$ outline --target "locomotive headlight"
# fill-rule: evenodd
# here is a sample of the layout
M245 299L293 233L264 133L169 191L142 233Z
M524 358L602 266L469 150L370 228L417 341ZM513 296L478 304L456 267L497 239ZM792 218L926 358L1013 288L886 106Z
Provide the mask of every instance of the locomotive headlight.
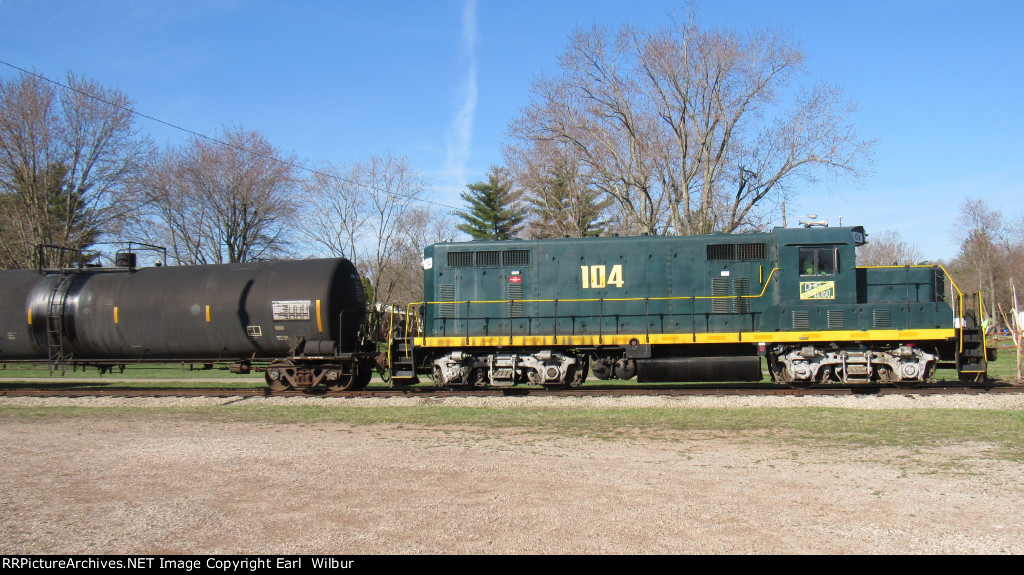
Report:
M422 267L424 270L428 270L432 269L432 257L428 257L430 258L424 258L422 261Z

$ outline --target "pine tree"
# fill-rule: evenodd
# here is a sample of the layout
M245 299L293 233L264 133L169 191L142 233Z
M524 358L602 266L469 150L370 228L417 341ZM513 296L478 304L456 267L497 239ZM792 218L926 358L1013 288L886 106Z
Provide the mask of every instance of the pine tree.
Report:
M526 200L531 206L530 212L533 217L530 223L530 236L538 238L579 237L597 237L607 230L607 222L601 218L611 205L613 200L609 197L602 197L601 192L586 185L573 171L569 165L562 163L551 168L545 177L527 186Z
M458 225L458 229L470 235L473 239L506 240L515 236L525 218L525 210L518 204L519 194L513 192L511 183L502 168L492 167L486 183L482 181L468 185L469 191L461 194L462 198L469 203L469 209L456 211L455 215L466 221Z

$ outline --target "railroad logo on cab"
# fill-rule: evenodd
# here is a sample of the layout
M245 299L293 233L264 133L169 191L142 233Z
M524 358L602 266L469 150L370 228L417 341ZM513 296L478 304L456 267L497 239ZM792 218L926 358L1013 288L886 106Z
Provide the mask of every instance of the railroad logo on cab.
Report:
M835 299L835 281L821 281L819 282L800 282L800 300L812 300Z

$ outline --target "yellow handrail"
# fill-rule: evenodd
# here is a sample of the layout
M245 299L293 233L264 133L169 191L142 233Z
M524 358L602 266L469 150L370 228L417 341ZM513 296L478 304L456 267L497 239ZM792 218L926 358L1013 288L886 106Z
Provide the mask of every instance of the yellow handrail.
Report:
M522 303L550 303L571 302L575 303L588 302L599 302L612 301L616 302L633 301L660 301L706 299L756 298L763 297L775 272L781 269L776 267L772 269L768 277L764 282L761 293L756 295L710 296L682 296L660 297L612 298L581 298L557 299L537 299L478 300L443 301L435 302L412 302L407 305L407 318L412 316L412 308L426 305L461 304L488 304L517 302ZM408 338L408 321L406 325L405 337Z

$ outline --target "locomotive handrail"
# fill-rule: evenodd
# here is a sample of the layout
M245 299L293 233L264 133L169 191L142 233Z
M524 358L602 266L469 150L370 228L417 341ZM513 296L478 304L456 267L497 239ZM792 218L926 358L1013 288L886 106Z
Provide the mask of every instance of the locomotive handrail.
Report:
M963 331L962 326L964 319L964 312L963 293L956 284L951 275L942 264L916 264L914 265L865 266L857 266L856 269L915 268L933 268L938 267L949 281L951 285L956 291L958 295L956 300L957 304L957 320L961 326L959 330L959 353L963 353L964 349ZM979 301L979 313L983 314L980 299Z
M413 302L407 304L407 317L411 317L412 312L415 307L430 305L439 305L466 304L467 308L472 304L496 304L517 302L522 303L548 303L571 302L577 303L600 302L603 308L603 302L611 301L616 302L641 301L647 302L652 301L663 301L686 300L705 299L752 298L758 298L763 297L772 278L776 271L781 271L781 268L775 267L771 271L768 277L763 284L762 290L759 294L727 296L675 296L653 297L609 298L575 298L553 299L515 299L493 300L469 300L447 301ZM408 338L408 325L406 325L405 337Z
M572 302L576 303L593 302L642 302L646 300L657 301L682 300L722 300L730 298L762 298L768 290L768 281L766 281L760 294L741 296L668 296L657 298L563 298L552 300L458 300L448 302L413 302L406 306L406 313L411 313L413 308L419 306L433 306L447 304L507 304L513 302L518 302L522 304L547 304L559 302ZM774 273L782 268L773 268L768 276L769 281Z

